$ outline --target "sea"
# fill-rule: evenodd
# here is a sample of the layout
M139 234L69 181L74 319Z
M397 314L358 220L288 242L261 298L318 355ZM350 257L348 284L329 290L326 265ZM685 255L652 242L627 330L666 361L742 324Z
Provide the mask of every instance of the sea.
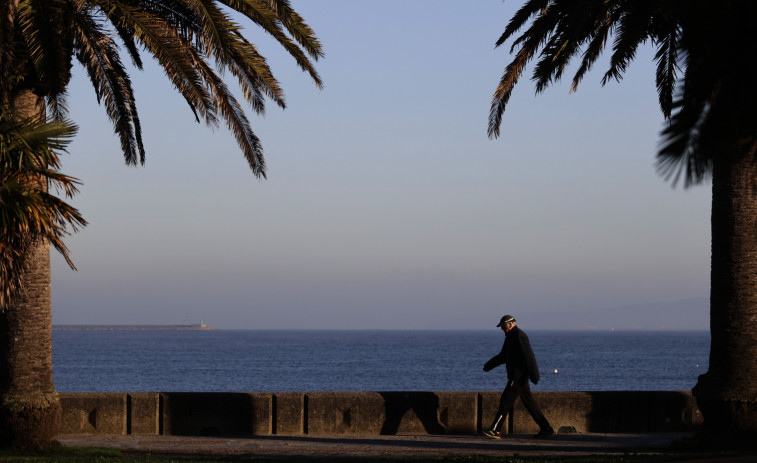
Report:
M504 388L506 380L505 366L483 373L483 364L501 349L504 336L501 331L414 331L410 330L334 331L303 330L133 331L53 331L53 377L58 392L284 392L351 391L498 391ZM689 390L707 369L710 337L708 332L670 331L535 331L527 331L539 365L541 380L531 389L538 391Z

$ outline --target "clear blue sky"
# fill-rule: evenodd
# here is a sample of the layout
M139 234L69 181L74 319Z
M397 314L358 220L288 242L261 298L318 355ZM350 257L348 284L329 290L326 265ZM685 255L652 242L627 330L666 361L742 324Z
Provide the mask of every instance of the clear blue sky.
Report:
M569 81L562 81L537 97L530 81L524 77L511 100L499 139L488 140L486 130L490 97L509 58L508 47L493 46L520 1L412 1L298 0L292 4L313 27L325 46L326 58L316 65L326 85L320 92L284 51L255 28L248 28L248 38L259 45L285 89L288 107L284 112L271 103L264 118L249 113L255 131L264 142L269 180L255 180L229 132L195 123L191 112L154 64L132 74L148 152L146 167L126 168L111 126L79 67L70 90L71 115L81 128L62 169L85 183L74 202L91 224L68 241L79 272L70 271L59 256L53 256L53 323L206 323L220 328L487 329L504 313L512 313L538 328L540 311L573 312L705 297L709 295L710 185L675 190L654 171L655 153L663 121L657 105L651 48L642 50L622 82L600 86L606 58L584 80L577 93L569 94Z

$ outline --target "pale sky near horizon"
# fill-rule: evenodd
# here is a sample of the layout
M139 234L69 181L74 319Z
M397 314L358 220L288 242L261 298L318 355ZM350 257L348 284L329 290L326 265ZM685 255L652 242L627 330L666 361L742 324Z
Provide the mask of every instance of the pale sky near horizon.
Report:
M148 153L145 167L126 167L110 124L79 64L69 93L71 117L81 129L64 160L63 171L82 180L81 192L73 201L91 225L67 240L79 271L71 272L59 256L53 255L53 322L57 324L207 323L218 328L269 329L488 329L505 312L521 317L549 310L572 312L709 297L710 183L688 189L674 188L655 173L654 164L662 119L654 86L653 49L641 49L622 82L600 87L607 56L587 75L576 93L569 94L570 76L536 97L528 76L521 79L505 115L500 139L490 140L486 134L490 98L510 57L508 45L495 49L494 44L521 1L415 1L295 0L293 6L317 32L327 56L316 64L325 84L320 92L284 51L255 28L248 28L248 38L259 45L286 92L286 111L269 102L265 117L247 113L267 155L268 180L255 180L228 130L195 123L191 111L154 64L132 74Z

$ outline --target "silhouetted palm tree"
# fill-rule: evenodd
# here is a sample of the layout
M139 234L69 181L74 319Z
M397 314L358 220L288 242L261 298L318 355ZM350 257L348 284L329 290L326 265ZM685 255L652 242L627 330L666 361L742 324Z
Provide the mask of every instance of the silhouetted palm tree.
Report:
M529 0L514 14L498 42L498 46L511 39L514 59L506 68L492 101L488 131L491 138L499 136L503 113L513 88L530 60L537 57L532 76L538 93L560 78L573 58L579 58L570 91L575 89L609 41L613 38L610 65L602 81L619 80L641 44L650 43L656 48L656 82L661 110L669 122L662 133L662 144L658 156L658 170L665 178L688 186L712 177L712 251L710 324L711 348L708 372L700 377L693 391L705 419L705 434L720 438L735 438L747 443L757 435L757 230L757 89L755 85L757 46L757 3L750 0L731 1L677 0Z
M144 163L145 155L137 109L128 73L120 58L119 43L124 47L136 69L142 69L140 49L155 58L176 90L183 96L197 119L215 127L223 119L235 137L255 176L265 176L265 163L260 142L253 131L242 107L218 74L227 72L236 79L245 99L256 113L264 112L266 98L284 108L283 93L267 64L254 45L245 39L234 18L249 19L278 41L320 88L321 82L311 62L322 56L321 45L310 28L285 0L4 0L0 5L0 103L3 108L14 108L16 114L28 114L44 107L57 120L66 115L66 89L70 81L72 63L76 60L84 67L97 95L113 124L127 164ZM0 349L0 377L11 379L0 383L0 445L38 447L52 441L60 411L59 400L52 384L49 255L44 245L30 253L26 266L24 296L5 311L6 316L0 319L0 339L10 339L23 332L30 341L14 350L15 354ZM11 442L5 429L15 429ZM40 395L35 392L43 389L50 392ZM33 326L40 329L24 331Z

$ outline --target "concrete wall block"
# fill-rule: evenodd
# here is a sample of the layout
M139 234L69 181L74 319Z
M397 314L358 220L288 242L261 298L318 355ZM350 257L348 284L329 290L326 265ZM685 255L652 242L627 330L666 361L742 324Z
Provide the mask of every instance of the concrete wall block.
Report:
M391 435L396 434L445 434L445 429L439 421L439 398L435 392L415 391L406 392L393 391L389 392L379 392L384 401L385 414L381 434Z
M613 391L592 391L587 393L591 396L591 407L588 411L589 419L589 432L605 432L612 433L619 432L620 405L618 402L618 397Z
M251 433L254 435L272 435L273 408L272 403L273 395L270 393L250 393L249 395L251 399L252 407L252 414Z
M281 434L285 435L302 434L306 432L305 420L307 415L305 414L306 394L301 392L273 393L273 419L272 430L273 434Z
M648 393L644 391L593 391L588 393L592 398L592 403L589 415L589 432L628 433L648 432L649 410Z
M591 406L591 396L584 392L543 392L539 391L532 393L537 404L555 431L564 426L571 426L579 432L587 432L590 424L588 412ZM540 430L520 399L515 402L513 421L513 433L535 433Z
M315 435L322 434L338 434L371 435L380 434L385 423L385 401L381 394L374 392L320 392L318 393L308 393L308 401L307 420L308 426L307 433Z
M444 428L446 434L461 434L465 435L477 433L477 411L478 393L474 392L436 392L439 399L439 409L438 411L439 421Z
M618 411L618 419L616 420L617 432L628 433L649 432L650 412L649 391L627 391L622 394L618 391L612 391L612 401L616 404Z
M686 408L682 411L683 415L683 422L686 429L699 429L703 424L704 420L701 412L698 406L696 399L691 392L687 391L685 393L688 397Z
M252 434L251 424L253 420L253 402L250 394L242 393L161 393L162 407L162 433L168 435L209 436L248 436Z
M98 434L125 435L127 431L127 395L123 393L66 393L60 394L61 400L62 412L60 434Z
M478 416L479 414L478 424L479 432L489 428L493 422L499 406L499 403L502 392L487 391L487 392L479 392L479 404ZM501 433L509 433L511 429L509 424L510 420L509 415L508 417L501 427Z
M160 397L158 393L129 393L127 397L128 411L128 420L127 433L134 435L158 435L160 432Z
M696 400L689 391L648 391L645 395L644 399L648 404L648 430L651 432L670 432L688 430L694 429L702 424L702 420L701 415L696 404Z

